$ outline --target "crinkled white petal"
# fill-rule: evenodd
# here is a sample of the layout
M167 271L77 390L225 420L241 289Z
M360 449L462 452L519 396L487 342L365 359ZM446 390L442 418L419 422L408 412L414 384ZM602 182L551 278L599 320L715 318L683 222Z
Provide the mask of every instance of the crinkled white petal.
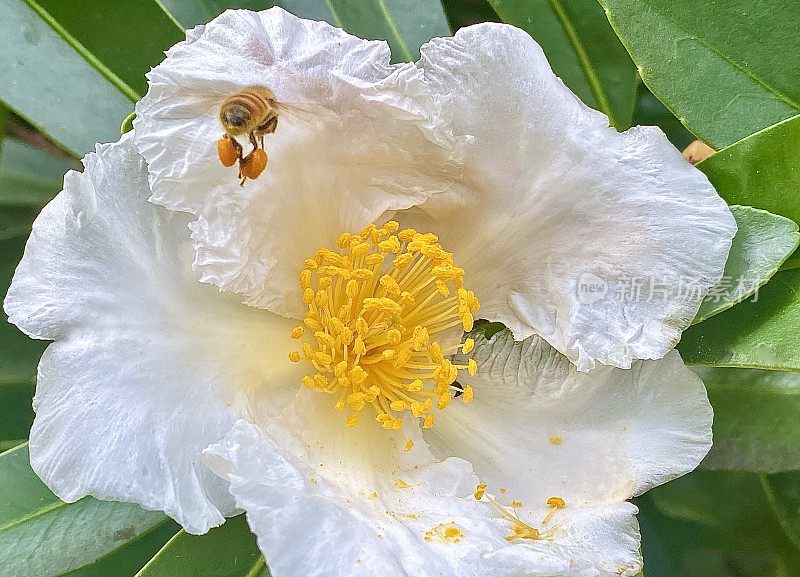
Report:
M470 139L463 158L463 188L435 196L400 221L436 232L466 272L466 282L482 301L481 316L510 326L518 340L537 333L585 371L597 362L627 368L634 359L659 359L678 342L681 331L691 322L705 293L720 278L736 227L730 211L702 173L688 164L657 127L637 127L620 134L608 126L606 116L583 105L553 73L540 47L525 32L507 25L487 23L461 29L454 38L435 39L423 47L420 63L427 86L442 107L436 122L449 129L454 140Z
M220 523L234 508L224 483L200 463L200 450L221 438L242 412L239 392L261 385L268 373L277 377L288 364L287 321L270 313L250 309L198 282L191 270L192 251L187 232L188 217L146 203L149 192L146 169L130 138L124 137L120 143L99 146L97 152L86 156L84 173L70 172L65 176L65 187L38 218L4 304L11 321L33 338L54 339L41 360L35 401L36 417L30 436L31 465L54 492L65 501L74 501L88 494L104 499L138 502L146 508L164 510L192 533L201 533Z
M636 361L630 370L601 366L588 373L579 372L574 365L537 335L517 343L506 329L489 340L479 335L472 356L479 366L476 377L461 380L474 388L474 398L469 404L454 402L438 416L436 426L425 434L440 459L454 454L471 462L479 478L493 490L507 488L506 496L532 506L543 506L549 497L561 496L571 507L623 501L694 469L711 448L712 411L702 381L685 366L675 350L659 361Z
M303 313L296 277L304 261L322 246L331 246L341 232L361 229L388 211L414 206L449 184L426 160L427 151L440 147L428 125L434 106L420 106L421 72L412 64L390 65L387 43L361 40L325 23L300 19L278 8L257 13L241 10L226 12L207 25L189 32L188 38L168 51L166 60L148 74L150 89L137 108L135 145L148 162L154 203L197 215L190 228L197 253L195 265L202 273L202 280L245 296L245 303L289 315ZM251 85L272 88L279 101L311 112L280 115L277 133L265 137L265 149L270 159L264 174L240 188L235 169L221 166L215 144L224 133L217 116L225 98Z
M486 502L475 501L473 493L478 480L468 462L460 458L434 459L413 420L406 423L405 435L416 442L410 452L403 451L403 435L383 430L372 419L361 422L354 430L344 427L340 413L335 412L318 392L300 391L293 408L273 418L262 418L262 428L240 420L222 442L205 451L206 463L227 480L238 507L244 509L273 574L282 577L360 575L369 576L382 574L420 577L539 576L580 575L584 576L633 575L641 568L636 508L626 502L573 508L556 522L544 540L510 543L511 524ZM537 525L548 512L543 508L524 512L529 521ZM448 538L444 532L449 526L461 532L460 539Z

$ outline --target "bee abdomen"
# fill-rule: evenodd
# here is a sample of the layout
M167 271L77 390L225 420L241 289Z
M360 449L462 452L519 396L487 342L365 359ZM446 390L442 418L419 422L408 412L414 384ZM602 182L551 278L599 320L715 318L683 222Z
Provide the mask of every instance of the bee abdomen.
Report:
M249 90L244 90L228 98L223 105L223 107L231 107L235 105L241 106L249 110L253 117L259 117L264 115L268 109L269 105L265 97Z

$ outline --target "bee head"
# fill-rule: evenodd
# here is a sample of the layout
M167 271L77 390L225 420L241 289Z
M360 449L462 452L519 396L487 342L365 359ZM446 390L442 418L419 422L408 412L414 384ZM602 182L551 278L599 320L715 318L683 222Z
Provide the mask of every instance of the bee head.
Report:
M246 108L238 104L233 104L221 110L220 115L220 119L223 126L228 132L234 135L244 133L251 120L251 112Z

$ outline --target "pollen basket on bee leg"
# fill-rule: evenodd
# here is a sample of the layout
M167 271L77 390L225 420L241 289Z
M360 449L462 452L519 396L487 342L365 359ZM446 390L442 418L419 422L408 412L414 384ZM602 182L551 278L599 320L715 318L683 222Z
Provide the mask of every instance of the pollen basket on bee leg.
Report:
M243 178L253 180L259 177L266 167L268 162L268 158L266 153L263 149L257 148L240 161L241 174Z
M302 355L315 371L302 379L305 386L336 397L335 409L349 413L343 420L347 426L354 427L365 410L386 429L401 429L404 413L419 419L424 429L434 427L436 411L444 410L458 392L465 392L467 387L453 386L461 370L474 375L473 365L455 365L448 357L465 346L452 332L462 334L472 329L473 315L480 305L474 293L464 288L464 270L454 265L452 254L443 249L434 233L421 234L412 229L400 230L397 222L391 221L380 227L370 225L358 234L344 233L337 240L339 252L323 248L306 261L299 277L304 303L309 307L304 323L310 335L299 326L292 333L292 338L303 339ZM472 399L472 390L461 396L465 402Z
M217 143L217 149L219 158L222 165L226 167L231 167L241 158L242 150L241 145L235 140L227 135L224 135Z

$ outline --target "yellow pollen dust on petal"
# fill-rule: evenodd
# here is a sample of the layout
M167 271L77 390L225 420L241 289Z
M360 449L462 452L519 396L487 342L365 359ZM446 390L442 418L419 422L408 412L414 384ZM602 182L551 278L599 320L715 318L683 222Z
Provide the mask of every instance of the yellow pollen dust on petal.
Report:
M323 248L306 261L298 276L308 310L302 325L291 332L292 339L302 339L302 356L313 370L302 379L305 386L334 397L336 411L348 410L345 424L349 427L358 426L358 413L366 410L387 430L401 429L405 415L418 419L424 428L434 427L436 412L445 410L454 396L463 393L463 402L469 402L475 394L470 386L461 387L457 382L460 370L473 377L479 368L473 358L465 365L454 365L449 356L459 351L466 353L474 348L474 340L468 339L462 344L458 338L462 331L471 331L479 303L474 293L464 288L464 271L455 265L452 255L441 246L436 235L408 229L400 230L398 222L391 221L380 227L371 224L359 233L342 233L337 240L338 251ZM293 363L301 360L300 352L295 351L289 355Z
M454 523L448 523L446 524L440 524L425 532L424 537L425 541L431 542L448 543L459 543L465 536L462 530Z
M486 493L487 485L483 483L477 485L474 495L476 500L487 502L500 513L501 516L511 523L511 527L512 533L505 539L511 542L523 539L537 540L541 538L541 534L539 530L525 523L513 512L499 503L495 498ZM515 508L524 506L521 501L512 501L511 507ZM506 492L502 488L500 492Z

